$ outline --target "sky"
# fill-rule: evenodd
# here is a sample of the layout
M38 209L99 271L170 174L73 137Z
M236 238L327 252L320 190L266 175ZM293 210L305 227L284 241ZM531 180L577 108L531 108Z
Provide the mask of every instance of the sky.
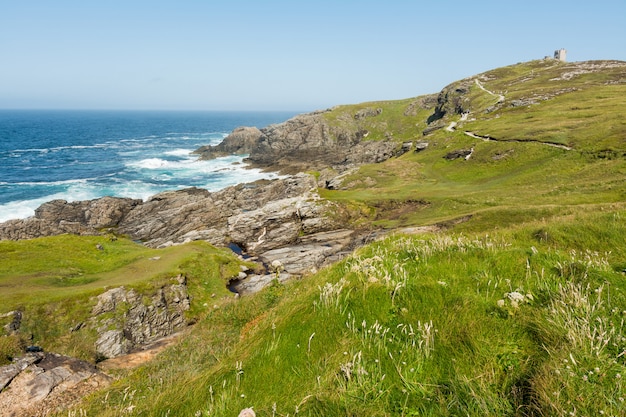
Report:
M313 111L336 105L407 98L437 92L451 82L498 67L541 58L563 47L568 50L568 61L607 59L626 60L626 0L570 1L552 0L515 2L502 1L412 0L312 0L308 1L254 0L0 0L0 109L239 110Z

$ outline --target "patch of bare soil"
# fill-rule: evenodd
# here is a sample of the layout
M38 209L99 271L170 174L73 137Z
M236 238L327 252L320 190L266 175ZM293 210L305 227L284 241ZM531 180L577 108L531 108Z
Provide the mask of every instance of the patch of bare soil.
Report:
M372 203L373 207L376 208L376 220L387 219L398 219L413 213L418 210L428 206L430 203L424 200L413 200L384 200Z
M180 332L160 339L138 351L106 360L99 363L98 367L103 370L130 369L137 367L150 361L156 357L161 352L168 347L176 343L184 332Z

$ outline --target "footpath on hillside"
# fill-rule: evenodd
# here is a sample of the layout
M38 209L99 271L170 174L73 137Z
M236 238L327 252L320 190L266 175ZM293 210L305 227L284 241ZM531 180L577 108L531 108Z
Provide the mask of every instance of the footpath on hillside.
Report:
M464 134L473 138L480 139L484 141L505 142L530 143L536 143L561 149L570 151L572 148L565 145L532 139L510 139L504 140L495 138L489 135L479 135L471 131L464 131ZM458 121L453 121L446 127L446 131L450 132L454 132L459 122L467 121L470 114L470 111L464 111ZM492 96L497 97L497 104L503 103L505 100L505 96L501 94L497 94L485 88L481 82L477 79L475 79L475 84L482 90Z

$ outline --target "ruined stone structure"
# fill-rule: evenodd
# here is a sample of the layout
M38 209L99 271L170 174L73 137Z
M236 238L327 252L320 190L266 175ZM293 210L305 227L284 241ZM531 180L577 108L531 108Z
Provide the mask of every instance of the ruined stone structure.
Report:
M566 61L566 56L567 52L565 49L561 48L561 49L555 51L554 54L554 59L564 62Z

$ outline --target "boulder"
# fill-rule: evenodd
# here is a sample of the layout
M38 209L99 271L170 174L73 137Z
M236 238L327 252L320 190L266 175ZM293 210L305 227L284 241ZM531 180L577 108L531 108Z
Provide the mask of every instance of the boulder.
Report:
M415 153L421 152L427 149L429 145L429 143L425 141L417 141L415 145Z
M444 156L445 159L452 160L460 158L466 158L472 154L473 150L474 149L463 149L459 150L451 151Z
M52 353L36 353L18 359L12 364L0 368L0 375L6 374L6 369L11 369L12 378L6 384L0 385L0 415L5 416L33 416L46 415L60 410L60 405L67 407L85 395L110 384L112 378L97 370L95 366L87 362L65 356Z

